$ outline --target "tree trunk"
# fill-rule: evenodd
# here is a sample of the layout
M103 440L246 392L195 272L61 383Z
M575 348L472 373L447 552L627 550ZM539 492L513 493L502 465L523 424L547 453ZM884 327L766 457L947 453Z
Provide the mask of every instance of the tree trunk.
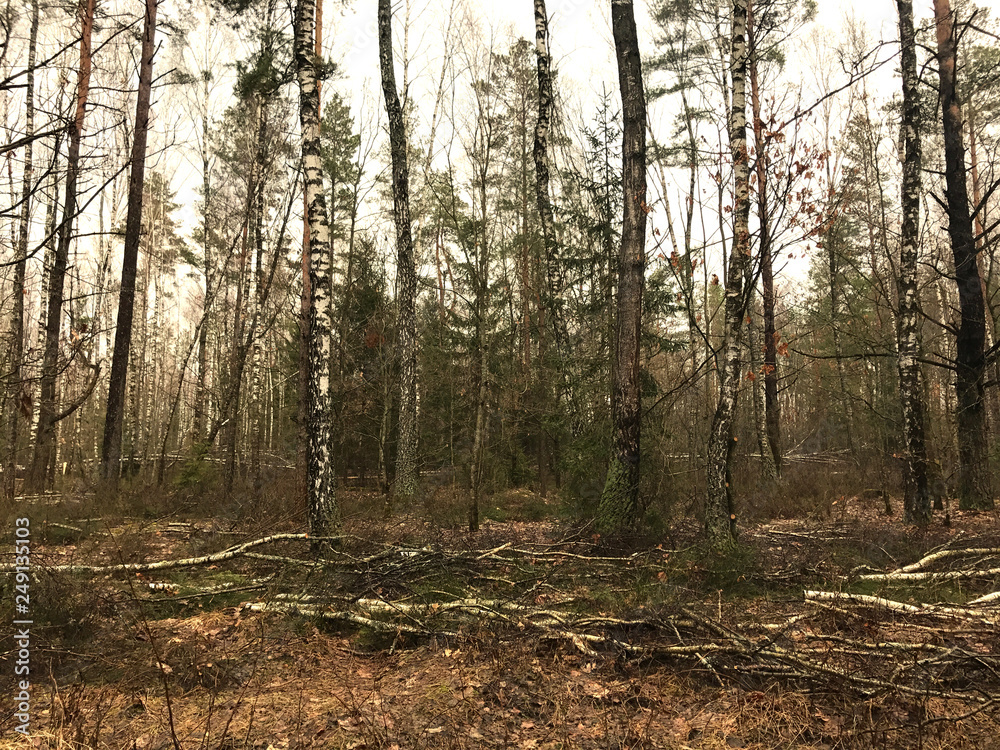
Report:
M565 285L555 232L554 216L550 196L550 177L547 144L547 137L550 129L553 98L550 55L548 49L548 25L545 0L534 0L535 38L538 87L538 117L535 128L533 154L536 178L536 197L543 243L547 283L546 298L549 319L551 323L559 371L564 375L563 360L567 353L568 335L561 305L562 291Z
M480 292L477 296L476 311L476 358L473 364L472 390L475 401L475 418L470 473L471 497L468 528L472 532L477 532L480 527L480 510L485 469L486 417L487 379L486 324L484 318L486 311L485 295ZM485 279L477 281L481 288L486 286Z
M192 425L192 449L204 439L207 413L208 387L207 389L208 344L210 304L214 293L212 283L215 271L212 258L209 227L212 192L209 150L209 134L210 130L208 92L209 81L208 76L203 76L204 107L201 118L202 136L201 149L203 205L203 239L202 243L204 284L204 301L198 342L197 377Z
M748 58L754 139L756 149L757 201L758 207L760 269L762 290L763 320L763 359L764 409L768 448L772 454L770 461L765 461L765 466L774 468L776 480L782 468L780 430L780 405L778 398L777 346L779 338L775 323L775 297L773 259L767 192L767 178L768 174L758 78L758 54L755 41L753 21L753 0L748 3L747 35L749 46Z
M259 495L262 486L261 459L264 425L263 399L262 395L263 383L262 371L263 365L263 338L268 332L266 328L262 331L258 331L256 325L251 342L252 352L251 377L249 386L250 414L250 474L254 492ZM266 290L263 269L264 242L263 227L263 219L265 211L263 189L257 192L255 216L253 224L255 251L251 298L253 307L253 318L260 321L265 312ZM265 144L261 143L260 157L264 158L263 149ZM263 130L260 138L263 142ZM262 173L261 182L265 179ZM322 1L318 0L318 8Z
M112 358L103 446L103 478L116 487L120 472L122 429L129 353L132 335L137 261L142 229L142 201L152 77L156 17L159 0L146 0L145 17L140 64L135 127L132 151L121 285L115 343Z
M900 242L900 262L897 286L899 308L897 331L898 365L905 445L904 482L904 522L925 525L931 521L931 505L925 440L923 386L918 358L920 313L917 282L920 196L921 190L920 98L919 91L912 0L897 0L900 37L903 99L902 116L902 135L904 154L901 194L902 220Z
M550 197L550 177L547 139L551 124L553 97L551 58L548 48L548 28L547 11L544 0L534 0L535 39L538 89L538 116L534 130L533 157L535 172L535 199L542 238L545 273L545 292L543 296L545 312L552 329L554 346L557 386L568 399L572 421L576 422L574 399L569 391L565 367L568 343L568 331L562 309L562 292L565 286L563 268L555 233L554 211ZM551 377L546 374L547 356L543 356L538 372L540 380L536 388L530 390L537 404L536 409L539 414L538 424L540 489L543 497L547 494L554 441L546 415L558 410L559 390L553 405ZM530 341L530 332L527 328L529 314L525 306L526 335ZM525 263L527 260L527 232L525 228ZM540 344L541 353L549 354L546 346ZM530 358L530 344L526 350L526 356Z
M32 463L25 485L31 491L39 491L47 484L55 450L56 404L56 387L64 284L76 212L81 142L91 77L91 40L94 20L95 0L80 0L79 12L81 31L80 60L75 115L69 126L69 148L67 156L67 173L63 215L49 277L48 298L45 325L45 340L40 390L38 427Z
M26 124L25 135L28 139L24 148L21 202L13 285L13 307L10 352L10 372L7 398L8 402L8 434L9 446L4 472L5 481L4 491L7 498L11 500L16 496L16 477L21 411L25 404L23 387L24 313L25 280L33 175L34 99L34 73L39 22L39 0L32 1L26 80L25 109Z
M415 303L417 283L411 225L407 144L403 113L396 88L392 46L391 17L391 0L379 0L378 9L379 50L382 84L389 125L397 251L398 297L398 353L400 364L399 430L395 477L392 495L395 500L409 501L417 491L417 364Z
M734 0L733 7L731 66L732 94L729 122L729 136L734 174L733 240L729 256L725 290L724 339L718 400L709 441L707 476L706 529L710 544L719 551L735 544L735 516L732 505L732 489L727 479L740 375L740 342L745 305L744 292L744 275L750 248L749 217L749 169L746 130L747 18L748 0Z
M322 178L320 143L319 94L317 84L317 59L313 49L315 0L298 0L295 17L295 56L300 99L301 151L309 230L309 284L310 298L307 329L308 357L306 483L310 534L316 537L339 533L340 517L336 501L330 418L331 410L331 385L329 376L330 346L330 330L332 317L331 274L329 258L330 237Z
M823 241L827 254L829 280L830 328L834 349L835 365L837 374L841 400L844 410L849 450L853 460L858 463L860 456L855 440L853 401L854 395L847 389L843 345L840 326L840 303L841 285L839 281L839 262L840 240L836 225L824 235Z
M949 220L949 231L959 295L961 321L956 341L959 457L959 496L961 509L989 509L993 507L984 406L985 340L986 336L985 307L976 255L973 227L967 192L962 116L956 90L956 43L949 0L934 0L945 154L946 200Z
M623 219L621 244L618 257L618 289L612 379L612 410L613 432L608 472L598 509L598 527L605 532L632 527L637 523L643 510L639 496L641 404L640 379L640 339L645 262L646 196L646 106L632 0L612 0L611 9L623 113Z
M991 249L988 255L990 262L984 272L985 259L982 251L991 246L988 240L989 231L986 216L987 206L983 203L977 147L977 138L975 122L976 108L969 103L965 111L969 135L970 181L972 189L972 205L979 208L974 217L975 241L981 281L985 303L986 331L985 349L990 352L996 344L997 332L995 310L992 298L988 291L993 272L994 262L994 255ZM988 409L987 431L993 426L1000 425L1000 394L995 387L987 391ZM1000 382L1000 362L994 357L989 367L988 378Z
M754 422L758 445L761 455L762 483L766 480L773 482L779 478L768 436L766 414L766 403L763 372L767 366L761 364L761 353L764 349L761 345L757 320L751 319L747 326L748 344L750 364L749 378L751 382L754 412Z

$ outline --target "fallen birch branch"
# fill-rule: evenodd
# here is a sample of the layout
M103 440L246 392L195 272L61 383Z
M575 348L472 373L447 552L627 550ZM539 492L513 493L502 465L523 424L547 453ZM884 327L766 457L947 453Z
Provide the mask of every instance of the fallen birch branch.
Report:
M908 572L896 571L889 573L868 574L859 576L854 580L889 583L893 582L922 581L944 581L996 576L1000 575L1000 567L984 569L969 569L935 572L924 571L920 572Z
M804 597L807 602L831 602L857 604L909 615L921 615L942 616L955 618L980 620L988 624L993 624L994 613L974 609L925 604L910 604L870 595L820 591L804 591Z
M219 552L203 556L161 561L150 563L126 563L100 566L88 565L56 565L45 568L48 572L99 574L119 572L134 573L158 571L184 567L191 567L225 561L242 556L255 547L274 542L295 540L326 541L338 540L342 537L312 537L304 533L283 533L268 536L233 546ZM15 570L16 565L12 564L0 565L0 572L9 572Z

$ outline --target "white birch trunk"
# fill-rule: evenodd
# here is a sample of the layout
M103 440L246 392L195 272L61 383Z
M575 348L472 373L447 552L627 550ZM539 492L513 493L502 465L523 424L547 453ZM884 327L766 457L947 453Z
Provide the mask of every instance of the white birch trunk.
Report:
M315 537L325 537L337 532L341 524L336 500L331 427L330 336L332 309L330 269L330 236L322 177L320 146L319 97L317 75L317 59L313 50L315 17L315 0L298 0L295 16L295 57L300 100L301 153L309 234L308 250L310 297L307 332L309 372L307 390L307 498L310 534Z
M729 259L725 290L725 316L719 394L709 442L707 475L706 530L712 547L722 550L735 544L735 515L729 473L729 465L734 439L732 434L740 377L740 342L744 312L746 308L744 277L750 250L749 211L749 166L746 128L747 22L748 0L734 0L730 67L732 86L731 106L729 120L729 138L734 177L733 239Z

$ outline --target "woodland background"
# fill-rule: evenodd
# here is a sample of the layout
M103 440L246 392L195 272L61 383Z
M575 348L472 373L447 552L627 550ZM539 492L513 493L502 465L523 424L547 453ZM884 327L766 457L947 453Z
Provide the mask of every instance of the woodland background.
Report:
M309 168L297 136L303 100L296 95L295 10L275 2L169 4L144 17L128 4L32 2L3 9L2 77L5 177L3 294L4 472L7 495L87 491L97 479L208 497L256 497L275 492L305 493L310 424L326 424L324 461L340 487L379 486L388 497L433 499L442 486L466 489L473 502L516 487L559 496L572 515L595 515L620 427L610 398L622 296L623 112L620 96L609 88L584 108L563 92L557 68L538 97L549 27L540 46L497 30L472 6L395 8L395 55L381 74L401 96L391 149L379 100L338 86L337 59L310 58L320 86L319 162ZM904 493L914 452L906 436L908 393L917 394L926 427L923 491L929 502L960 496L963 507L992 507L1000 401L997 395L995 235L997 44L991 13L967 3L918 21L915 46L921 163L915 256L906 258L903 105L888 71L899 70L898 41L875 41L862 22L848 20L835 35L815 27L812 3L769 0L751 8L745 53L748 245L734 255L739 184L734 189L732 7L709 2L661 2L638 8L644 90L652 113L644 130L647 236L633 383L642 422L640 499L621 522L599 514L608 530L712 509L713 432L728 394L738 393L724 459L729 514L750 517L814 510L849 492ZM978 288L969 291L969 262L956 264L942 117L956 101L967 218L973 225ZM324 249L304 253L303 173L326 203L329 237ZM391 221L401 196L393 164L405 156L408 167L407 233ZM951 94L941 92L942 18L957 54ZM313 423L306 374L323 369L325 416ZM900 390L901 352L916 360L916 387ZM337 19L322 21L322 8L309 38L337 37ZM308 321L316 282L323 291L318 329ZM971 304L980 306L980 337L970 346ZM412 71L416 35L435 36ZM740 293L739 321L726 310L726 289ZM134 312L125 327L121 301L131 295ZM432 96L409 96L415 76ZM548 187L539 188L539 140Z
M615 0L605 6L533 1L533 42L496 20L510 9L470 3L159 0L33 0L0 5L0 270L3 514L21 529L0 581L0 618L30 617L30 736L21 736L16 712L0 711L0 747L200 749L269 748L992 748L1000 735L1000 558L994 509L1000 423L996 264L1000 47L990 9L940 0L925 8L897 0L885 39L856 19L823 28L811 1ZM9 663L24 648L5 627L0 648Z

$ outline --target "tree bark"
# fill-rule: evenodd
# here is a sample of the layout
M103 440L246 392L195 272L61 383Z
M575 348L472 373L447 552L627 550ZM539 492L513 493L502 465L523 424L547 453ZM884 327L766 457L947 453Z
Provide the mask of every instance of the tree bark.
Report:
M553 94L550 54L548 48L548 27L547 10L544 0L534 0L535 39L538 91L538 116L534 130L533 157L535 172L535 201L538 212L545 264L545 289L543 302L553 334L557 388L561 388L569 402L572 421L576 421L573 396L569 392L565 368L568 342L568 331L562 309L561 298L565 280L555 232L554 212L550 196L550 176L547 139L551 125ZM538 369L539 381L536 387L528 390L537 402L538 420L538 445L540 489L544 497L547 493L554 439L545 419L545 414L558 409L558 390L553 404L551 378L547 375L545 357ZM530 359L530 332L528 327L530 314L526 303L524 310L525 335L529 342L525 349L525 363ZM527 250L528 234L525 226L524 275L526 280L528 254ZM540 349L547 354L547 347L540 341Z
M761 457L762 474L761 479L762 484L767 481L775 482L778 478L778 472L775 464L767 430L766 403L763 374L766 368L761 361L761 352L765 350L761 344L758 329L758 322L751 318L747 324L747 329L749 356L749 371L748 378L751 382L751 388L753 401L755 430Z
M415 312L416 276L409 194L409 173L407 153L407 140L402 109L396 87L392 45L391 18L391 0L378 0L378 24L381 77L389 126L397 252L398 296L398 353L400 365L399 432L397 449L395 478L392 495L395 500L408 501L417 491L417 420L416 405L417 383L416 320Z
M91 77L91 41L94 22L95 0L81 0L78 12L81 27L80 59L75 114L69 126L69 147L67 157L67 172L63 215L49 277L44 349L40 391L38 424L32 464L26 482L28 491L38 491L48 483L55 451L56 405L56 386L65 277L77 208L77 189L82 135Z
M310 297L307 328L308 352L306 482L310 535L323 538L339 531L340 517L336 499L330 416L332 411L329 366L331 356L330 333L332 314L332 293L329 249L330 239L326 202L323 187L320 142L319 93L317 85L317 57L313 51L315 0L298 0L295 16L295 59L300 98L301 151L309 230L308 256Z
M994 505L989 469L989 456L984 405L985 341L986 337L985 306L977 261L973 227L967 193L962 114L956 91L956 42L950 0L934 0L945 155L946 200L949 220L949 231L958 288L961 321L956 340L959 461L959 496L961 509L990 509Z
M744 292L744 276L750 249L749 216L749 171L746 124L747 26L748 0L733 0L731 67L732 94L729 121L729 139L734 174L733 240L730 252L725 287L724 339L718 400L709 440L707 473L706 530L711 545L721 552L735 544L735 517L728 471L733 439L732 430L735 419L740 373L740 342L745 305Z
M779 477L782 466L780 424L780 404L778 398L777 346L779 338L775 323L775 297L772 243L767 193L767 162L758 77L758 55L753 23L753 1L749 0L747 21L748 59L754 139L756 151L755 168L757 179L757 208L759 227L759 246L762 293L764 413L768 449L771 453L770 461L765 461L765 466L774 470L774 480Z
M565 285L555 232L554 214L550 196L550 178L547 139L551 124L553 96L550 55L548 49L548 24L545 0L534 0L535 42L538 88L538 116L534 133L533 157L536 177L536 201L539 214L545 261L547 288L546 299L549 319L552 325L559 370L563 372L562 361L566 354L568 334L561 304L561 294Z
M900 242L900 263L897 284L899 311L897 318L898 365L905 445L904 480L904 522L925 525L931 521L931 502L925 441L923 387L918 357L920 312L917 281L921 176L920 105L912 0L897 0L901 53L902 87L902 127L903 155L901 196L902 220Z
M214 290L212 286L214 267L211 248L209 225L212 191L209 144L210 123L209 118L209 77L203 70L203 109L201 115L201 125L202 133L201 146L203 209L203 222L202 259L204 279L204 301L198 339L197 377L192 425L191 441L193 450L204 439L209 397L207 383L209 318Z
M854 395L847 390L845 366L841 328L841 287L838 254L841 250L840 230L835 219L829 231L824 234L823 240L827 255L829 283L830 327L834 350L835 364L840 392L840 399L843 405L849 447L852 459L856 462L860 459L855 437L853 402Z
M623 126L623 220L621 244L618 257L618 288L612 378L612 409L613 432L609 467L598 510L598 528L606 532L630 528L638 522L643 509L639 498L641 405L640 378L640 339L645 262L646 198L646 105L632 0L612 0L611 11L622 102Z
M122 271L117 324L110 376L102 455L103 459L102 473L105 480L116 486L120 473L122 431L129 353L132 336L137 261L142 229L142 203L153 63L155 48L156 16L160 0L146 0L137 97L135 129L132 147L130 176Z
M28 140L24 148L24 166L22 176L22 191L13 284L13 308L11 331L10 357L11 363L7 398L8 402L8 431L9 448L4 470L4 491L7 498L12 501L16 494L16 478L21 411L24 405L23 396L24 312L25 280L33 178L34 96L34 78L39 20L39 0L33 0L29 36L25 102L25 135Z

